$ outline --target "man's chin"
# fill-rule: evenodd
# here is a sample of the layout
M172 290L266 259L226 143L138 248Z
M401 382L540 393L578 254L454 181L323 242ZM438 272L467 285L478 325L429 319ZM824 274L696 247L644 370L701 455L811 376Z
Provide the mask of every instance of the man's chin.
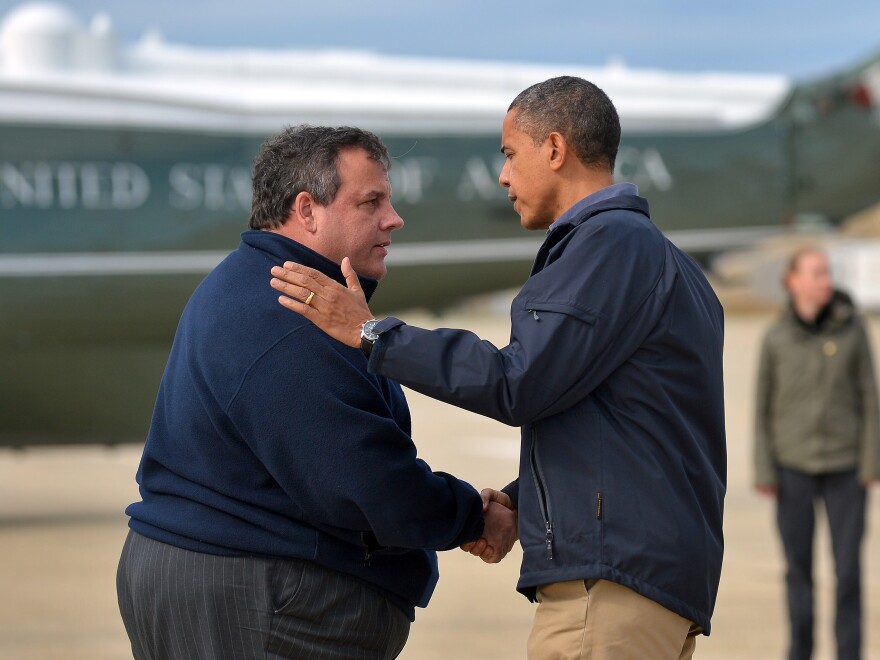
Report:
M381 264L371 264L368 266L364 266L362 270L355 269L355 270L359 276L371 278L377 280L382 280L387 274L387 268L383 261Z
M539 219L522 215L520 217L521 227L529 231L547 230L552 223L552 221L543 221Z

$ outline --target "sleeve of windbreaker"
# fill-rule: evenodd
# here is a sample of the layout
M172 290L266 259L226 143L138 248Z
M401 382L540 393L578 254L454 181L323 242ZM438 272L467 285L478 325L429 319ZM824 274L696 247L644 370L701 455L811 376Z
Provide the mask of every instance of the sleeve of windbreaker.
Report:
M615 223L586 222L573 232L561 256L529 279L511 308L511 342L501 349L465 330L441 329L429 330L408 326L393 317L382 322L369 368L424 394L517 427L565 410L586 396L636 350L653 327L659 301L650 299L661 276L666 256L665 242L659 233L641 228L615 227Z
M502 491L510 497L513 503L515 508L519 508L519 482L518 478L517 478L502 489Z
M375 378L366 373L364 356L360 352L324 337L312 325L279 343L252 366L227 412L238 432L290 499L292 510L306 522L346 530L372 532L381 546L443 550L480 538L483 529L482 502L475 488L443 472L433 472L416 454L416 448L407 431L398 425ZM308 341L309 350L292 350L290 342Z
M858 375L861 404L861 426L859 476L862 481L880 479L880 422L878 408L878 393L869 340L864 325L860 323L859 327L860 335L860 348L858 362Z
M773 372L772 343L769 332L765 335L762 345L759 360L755 394L754 445L754 454L755 486L776 486L777 478L773 453L772 427L771 420L772 414Z

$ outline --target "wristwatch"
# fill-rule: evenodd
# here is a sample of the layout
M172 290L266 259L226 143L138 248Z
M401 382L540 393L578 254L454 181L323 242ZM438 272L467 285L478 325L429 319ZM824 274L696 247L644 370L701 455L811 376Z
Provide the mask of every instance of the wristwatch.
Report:
M374 331L375 326L381 321L377 319L372 319L365 322L362 326L360 337L361 341L360 347L367 357L369 357L376 341L379 337L379 334Z

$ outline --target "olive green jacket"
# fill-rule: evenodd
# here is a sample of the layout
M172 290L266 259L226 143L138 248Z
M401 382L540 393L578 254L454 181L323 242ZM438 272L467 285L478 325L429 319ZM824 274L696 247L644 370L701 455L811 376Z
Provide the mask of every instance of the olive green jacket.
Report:
M776 486L776 467L780 466L811 474L841 471L856 468L862 481L880 478L880 426L876 385L868 338L863 323L846 294L837 293L832 302L828 317L816 332L810 332L796 317L790 306L767 332L764 339L758 373L755 430L755 480L757 485Z

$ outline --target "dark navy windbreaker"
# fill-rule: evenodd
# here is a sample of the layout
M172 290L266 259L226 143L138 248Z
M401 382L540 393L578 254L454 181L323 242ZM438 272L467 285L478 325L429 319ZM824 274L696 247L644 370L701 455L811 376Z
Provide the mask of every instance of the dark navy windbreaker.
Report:
M584 208L549 231L530 276L512 303L510 344L502 350L466 331L445 329L430 331L407 326L390 317L376 328L382 333L370 359L370 369L430 396L522 428L519 479L507 489L518 502L520 535L524 553L519 590L533 600L538 585L577 579L606 579L625 585L699 625L708 634L720 576L723 549L722 520L726 465L722 370L723 310L696 262L672 245L649 219L647 201L635 195L620 195Z
M270 268L287 260L299 261L344 283L339 266L299 244L272 232L246 231L239 246L197 288L182 315L161 386L138 475L142 500L127 507L131 528L148 537L186 549L214 554L294 557L313 561L371 584L414 618L414 606L426 606L438 578L435 550L451 548L480 537L483 527L481 498L471 486L447 474L433 471L418 458L410 434L410 416L400 385L368 372L364 353L329 338L306 319L281 307L268 281ZM372 294L377 282L361 279L365 291Z

